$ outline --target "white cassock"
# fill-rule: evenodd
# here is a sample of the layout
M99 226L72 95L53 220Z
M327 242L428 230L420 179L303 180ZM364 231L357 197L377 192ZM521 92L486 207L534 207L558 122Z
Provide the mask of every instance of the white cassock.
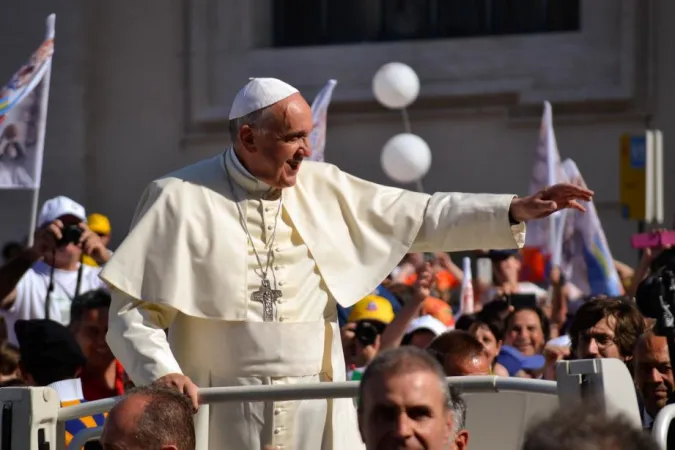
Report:
M111 348L136 384L148 384L169 373L185 373L200 387L283 384L294 385L324 381L345 381L345 368L335 302L348 307L375 289L408 251L456 251L480 248L518 248L524 243L524 225L510 226L508 212L513 195L438 193L432 196L379 185L356 178L327 163L303 162L295 187L282 189L283 206L278 219L270 272L273 287L282 291L271 322L264 322L262 304L251 300L251 294L260 288L259 266L240 221L234 198L238 199L254 244L266 265L265 248L272 235L281 195L247 173L232 150L196 164L154 181L142 196L130 234L104 268L101 277L113 287L108 340ZM216 450L256 450L270 444L289 450L351 450L362 448L352 399L216 404L201 408L197 416L198 448ZM232 179L237 194L233 196L227 177ZM169 328L168 343L164 330Z

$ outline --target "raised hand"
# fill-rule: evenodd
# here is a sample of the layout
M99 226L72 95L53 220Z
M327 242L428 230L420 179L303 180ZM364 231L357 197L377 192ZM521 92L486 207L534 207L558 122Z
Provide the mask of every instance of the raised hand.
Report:
M431 295L431 290L433 286L434 282L434 272L429 262L425 262L420 267L417 272L417 280L415 285L416 293L416 298L423 300Z
M95 233L88 227L86 223L83 222L78 225L83 230L79 242L84 253L94 259L98 264L105 264L109 259L111 254L106 247L99 235Z
M560 210L570 208L585 212L585 209L579 201L590 201L594 194L591 190L571 184L559 184L546 188L531 196L520 198L514 198L511 204L510 212L512 219L518 222L524 222L530 220L544 218Z

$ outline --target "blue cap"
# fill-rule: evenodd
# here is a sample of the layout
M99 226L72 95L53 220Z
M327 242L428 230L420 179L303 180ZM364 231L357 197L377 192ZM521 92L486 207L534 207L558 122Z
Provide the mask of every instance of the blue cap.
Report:
M497 362L506 368L510 376L515 376L519 370L539 370L543 368L545 364L545 358L541 355L526 356L514 347L503 345L497 358Z

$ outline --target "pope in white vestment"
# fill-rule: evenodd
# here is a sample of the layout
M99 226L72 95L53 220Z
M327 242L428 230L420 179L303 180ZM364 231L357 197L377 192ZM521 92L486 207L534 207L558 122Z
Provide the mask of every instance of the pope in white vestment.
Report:
M234 149L151 182L140 200L130 233L100 275L113 288L108 342L135 384L149 384L169 374L184 374L200 387L225 386L285 385L345 380L345 368L335 303L348 307L375 289L407 252L471 250L478 248L509 249L524 245L525 224L511 225L509 211L514 195L439 193L431 195L378 185L352 176L327 163L303 162L294 185L277 190L256 178L245 168ZM350 450L362 448L352 399L245 403L223 403L201 406L196 418L199 449L224 450L256 450L270 444L278 448L298 450ZM244 113L277 103L297 91L276 79L254 79L239 94L232 111L243 96L254 95ZM271 287L281 293L273 305L273 317L266 321L264 306L251 295L261 289L261 266L268 267Z

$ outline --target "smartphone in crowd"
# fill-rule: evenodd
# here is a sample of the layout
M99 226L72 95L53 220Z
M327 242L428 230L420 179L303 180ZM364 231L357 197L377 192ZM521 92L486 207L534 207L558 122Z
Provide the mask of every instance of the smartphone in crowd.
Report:
M506 296L507 302L516 309L525 308L533 308L537 307L537 299L535 294L510 294Z

